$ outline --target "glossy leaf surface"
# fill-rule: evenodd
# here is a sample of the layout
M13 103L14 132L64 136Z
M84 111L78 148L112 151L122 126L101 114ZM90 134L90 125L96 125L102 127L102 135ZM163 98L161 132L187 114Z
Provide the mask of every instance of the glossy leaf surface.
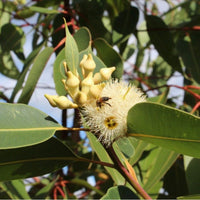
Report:
M137 104L131 108L128 114L128 129L129 135L146 141L151 142L160 146L168 148L175 151L179 153L190 155L194 157L200 157L200 118L197 117L177 109L166 106L160 104L150 103L144 102L146 103L141 103Z
M43 175L63 167L76 160L78 158L73 154L69 148L56 139L57 138L52 137L51 139L42 143L35 145L27 147L19 148L14 149L0 150L0 161L1 159L0 168L0 181L4 181L8 180L19 179L37 176Z
M0 103L0 149L6 149L27 146L43 142L53 136L57 128L62 126L57 123L50 117L44 113L32 107L26 105L20 104L12 104Z

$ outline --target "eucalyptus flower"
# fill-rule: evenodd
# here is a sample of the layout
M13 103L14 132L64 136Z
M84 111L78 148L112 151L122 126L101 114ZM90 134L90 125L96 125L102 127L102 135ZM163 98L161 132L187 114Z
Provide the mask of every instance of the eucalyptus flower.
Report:
M127 121L126 121L129 109L137 103L145 101L145 97L141 91L137 88L122 81L112 80L111 77L112 73L115 71L115 67L105 68L100 69L100 71L94 74L96 66L91 54L87 55L84 55L82 60L80 63L81 75L77 72L74 74L67 69L66 63L64 63L65 71L67 78L62 80L67 93L71 97L72 101L64 96L49 95L45 95L49 102L53 107L58 107L61 109L75 108L79 108L80 112L82 116L82 123L88 127L92 133L96 135L101 142L107 146L111 145L116 139L126 136L127 132ZM82 81L80 77L83 77Z

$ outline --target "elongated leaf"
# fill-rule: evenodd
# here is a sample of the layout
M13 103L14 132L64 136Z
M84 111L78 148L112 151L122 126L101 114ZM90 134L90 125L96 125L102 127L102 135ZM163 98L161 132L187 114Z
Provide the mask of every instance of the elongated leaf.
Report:
M176 198L179 199L185 199L183 200L187 199L191 200L192 199L200 199L200 194L195 194L197 195L193 194L195 195L182 196Z
M131 191L128 187L122 186L117 186L109 188L107 192L101 199L105 200L106 199L140 199L137 197L138 196L134 194L132 190Z
M160 55L161 56L162 56L164 60L176 70L180 72L182 72L182 71L177 51L175 47L175 43L174 43L172 35L168 29L168 27L161 18L160 18L156 16L151 16L147 15L146 17L148 32L150 39L152 43L155 47Z
M30 9L30 10L41 13L46 14L57 14L60 12L58 10L54 10L42 7L35 6L31 6Z
M100 160L104 162L112 163L112 162L109 156L103 147L97 139L92 133L88 132L87 135L90 141L90 144L92 148L96 153ZM108 172L114 181L117 185L122 185L126 182L125 181L121 174L115 169L109 168L110 167L105 167Z
M20 104L14 104L0 103L0 149L4 149L20 147L31 145L35 144L40 143L52 137L57 128L62 126L57 123L50 117L44 113L32 107L26 105Z
M28 76L28 78L24 87L21 95L19 98L18 103L28 103L32 95L38 81L41 74L43 70L46 65L46 64L50 57L53 52L53 48L49 47L46 47L40 54L39 53L35 59L34 63Z
M151 142L160 146L165 147L180 153L200 158L200 118L187 113L183 111L166 106L159 104L154 103L150 103L144 102L146 103L139 103L132 107L129 111L127 120L128 130L129 136L133 136L137 138L142 139L146 141Z
M144 175L144 184L143 188L149 193L151 190L161 179L175 161L177 159L178 155L176 152L165 149L161 147L154 147L152 156L147 156L148 161L149 161L148 165L148 169L141 169L146 172ZM143 167L140 164L141 168ZM144 161L146 162L146 160ZM146 164L148 163L144 163ZM157 192L159 192L158 190ZM155 167L152 167L153 166Z
M49 193L54 186L58 178L49 183L41 189L35 194L34 199L46 199Z
M72 162L77 160L76 155L72 153L72 151L66 146L56 139L57 138L52 137L51 139L42 143L35 145L27 147L12 149L4 150L0 150L0 161L1 159L0 168L0 181L3 181L17 179L22 179L30 177L38 176L52 172L67 165Z
M54 63L54 71L53 75L55 86L56 91L58 95L66 95L66 91L64 86L62 82L62 79L66 79L66 76L65 75L63 62L65 61L65 49L63 49L63 51L62 49L56 58L55 62Z
M34 60L36 56L39 52L41 49L43 45L43 43L39 45L38 46L38 47L34 49L31 53L27 58L24 63L23 70L20 75L17 82L15 87L12 93L10 100L10 102L13 102L15 97L18 92L22 87L25 77L28 71L30 66Z
M103 39L98 39L94 41L94 45L97 51L98 57L100 57L103 62L104 62L107 67L111 67L115 66L116 68L116 69L112 75L114 77L120 79L122 77L123 71L123 62L121 57L107 42Z
M30 197L27 192L25 186L25 184L21 181L23 180L12 180L14 181L9 181L1 183L0 182L0 187L8 194L11 199L30 199Z
M76 71L77 66L78 68L79 60L79 55L78 48L76 42L70 33L67 26L66 21L65 22L66 37L65 48L65 57L67 64L67 65L71 72L72 71L75 75Z

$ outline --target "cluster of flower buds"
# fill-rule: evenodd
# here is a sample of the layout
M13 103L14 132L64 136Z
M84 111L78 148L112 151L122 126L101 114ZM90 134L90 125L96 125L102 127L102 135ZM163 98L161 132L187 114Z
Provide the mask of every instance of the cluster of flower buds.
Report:
M82 61L81 59L80 65L82 76L79 75L78 71L74 72L71 71L67 69L67 64L64 62L63 64L65 69L66 77L67 75L66 81L64 78L62 81L67 92L70 96L72 99L72 101L70 100L65 96L50 95L46 94L45 96L49 102L53 107L57 107L61 109L65 109L82 107L85 104L93 100L98 98L105 85L104 81L108 80L110 79L112 74L115 70L115 67L103 68L100 69L100 71L94 74L94 71L96 67L96 65L91 54L87 54L89 55L84 55Z

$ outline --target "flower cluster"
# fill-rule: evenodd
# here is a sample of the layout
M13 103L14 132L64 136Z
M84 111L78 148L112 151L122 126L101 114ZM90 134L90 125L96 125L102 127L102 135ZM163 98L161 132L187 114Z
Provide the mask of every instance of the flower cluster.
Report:
M93 73L96 66L91 54L87 55L84 55L83 58L80 63L81 73L82 71L83 80L81 80L81 77L78 72L72 73L71 71L67 70L67 66L64 62L65 71L67 78L62 80L62 81L67 92L69 94L73 101L70 100L65 96L50 95L46 94L45 96L49 102L53 107L58 107L61 109L78 108L82 107L89 102L93 101L99 97L101 93L101 92L105 85L103 82L110 79L111 75L115 69L115 67L106 68L102 68L99 73Z
M141 91L137 88L122 81L115 80L111 80L111 76L116 67L103 68L98 72L94 74L94 70L96 66L91 54L88 55L85 55L80 63L81 72L81 76L76 71L75 74L67 70L66 64L64 64L67 79L62 81L68 93L71 97L73 101L70 101L67 97L63 96L57 96L45 95L51 105L62 109L73 108L79 108L82 115L82 122L90 128L91 132L95 134L101 142L108 146L112 144L117 138L121 137L126 136L127 130L127 117L129 109L137 103L145 101L145 97ZM81 80L82 75L83 79Z

